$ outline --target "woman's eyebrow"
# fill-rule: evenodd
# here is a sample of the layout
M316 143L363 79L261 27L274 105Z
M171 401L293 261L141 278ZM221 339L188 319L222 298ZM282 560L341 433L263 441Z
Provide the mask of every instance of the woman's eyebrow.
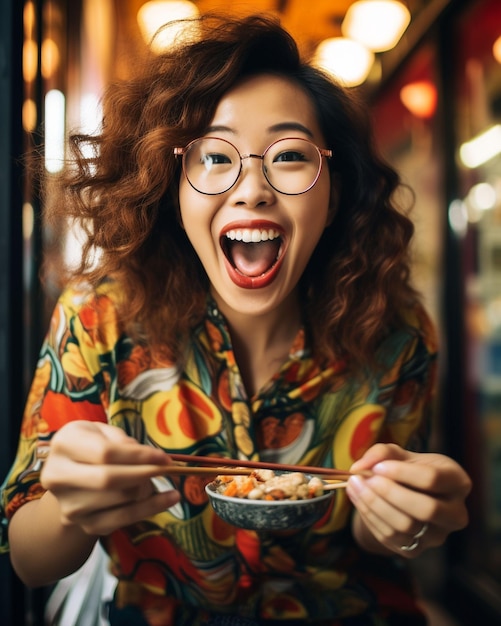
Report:
M277 123L268 128L268 132L273 133L287 131L298 131L307 135L313 139L313 135L312 131L302 124L298 122L287 121L285 122ZM224 125L212 125L207 128L205 134L221 132L226 132L236 134L235 130Z
M311 138L313 138L313 134L312 131L302 124L298 122L287 121L285 122L279 123L272 126L268 129L272 132L278 132L291 130L292 131L298 131L303 133L307 135Z
M217 132L226 132L230 133L235 134L235 130L229 127L222 125L212 125L207 128L205 134Z

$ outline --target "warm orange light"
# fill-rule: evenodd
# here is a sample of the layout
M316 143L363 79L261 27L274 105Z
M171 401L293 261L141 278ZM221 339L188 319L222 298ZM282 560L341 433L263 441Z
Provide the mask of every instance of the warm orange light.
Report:
M138 11L137 18L140 30L146 43L151 46L153 51L160 53L180 41L185 37L192 37L196 35L196 28L192 23L190 27L184 23L175 24L176 20L182 20L195 18L199 16L199 11L196 5L188 0L152 0L145 3Z
M36 129L37 121L37 109L34 99L27 99L23 102L22 111L22 120L23 128L28 132L32 132Z
M60 64L60 55L58 47L56 43L53 39L47 38L42 42L42 56L41 60L42 70L42 76L47 79L54 75Z
M437 91L434 85L428 81L419 81L410 83L403 87L400 92L400 98L405 107L416 117L425 119L433 116L436 110L437 102Z
M28 202L23 204L22 211L22 225L23 239L26 241L30 240L33 234L35 221L34 214L34 208L32 204Z
M496 61L501 64L501 36L499 36L494 43L492 49L493 55Z
M23 14L24 32L26 38L32 38L34 33L35 25L35 9L34 4L31 0L25 3Z
M24 40L23 49L23 77L26 82L31 82L36 78L38 63L38 48L36 42L31 39Z

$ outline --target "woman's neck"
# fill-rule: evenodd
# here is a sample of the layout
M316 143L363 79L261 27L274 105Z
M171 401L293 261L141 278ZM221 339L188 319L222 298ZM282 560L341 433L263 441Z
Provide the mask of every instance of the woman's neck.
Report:
M223 303L218 306L225 317L230 331L236 361L249 397L253 396L278 370L288 357L291 346L301 326L301 315L299 303L296 294L292 294L287 300L283 302L280 308L259 316L250 316L227 310Z

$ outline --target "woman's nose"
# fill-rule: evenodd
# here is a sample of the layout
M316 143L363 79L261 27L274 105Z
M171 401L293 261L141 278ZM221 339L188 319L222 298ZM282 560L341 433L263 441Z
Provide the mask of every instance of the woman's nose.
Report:
M269 183L263 171L263 158L259 155L249 154L241 156L242 162L242 168L236 184L232 189L234 202L240 204L245 204L251 206L257 206L270 203L274 198L274 190Z

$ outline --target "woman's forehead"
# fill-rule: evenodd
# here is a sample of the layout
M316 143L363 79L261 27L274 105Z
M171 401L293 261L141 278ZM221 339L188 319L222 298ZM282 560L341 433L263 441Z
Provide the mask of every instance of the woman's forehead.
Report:
M258 132L274 135L291 133L304 135L314 140L319 140L321 133L314 105L309 95L294 80L280 76L264 74L247 78L228 91L220 100L210 125L210 129L231 134L240 134Z

